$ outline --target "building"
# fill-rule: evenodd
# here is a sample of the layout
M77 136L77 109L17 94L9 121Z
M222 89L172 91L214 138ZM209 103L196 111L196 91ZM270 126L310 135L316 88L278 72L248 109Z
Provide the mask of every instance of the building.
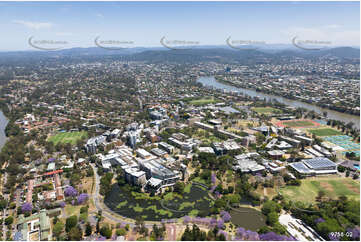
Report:
M154 148L151 150L151 154L152 153L155 155L159 157L168 157L168 153L165 151L161 149L158 148Z
M110 137L111 139L116 138L120 137L119 136L121 131L119 129L115 129L111 132Z
M316 157L318 158L309 159L305 159L300 162L291 163L289 166L296 172L300 175L305 176L310 176L328 174L333 174L337 173L337 165L333 162L327 158L323 157Z
M307 145L312 145L313 140L312 138L304 137L306 136L295 135L294 138L301 141L301 143L303 143Z
M17 231L16 234L16 240L23 241L49 241L52 239L51 232L50 220L49 216L56 216L61 214L61 210L59 207L58 209L48 210L42 210L38 213L25 218L22 213L19 217L16 226Z
M221 120L211 119L213 120L209 120L208 122L213 125L222 125L222 121Z
M222 155L230 151L237 150L239 150L241 148L235 141L231 140L226 140L228 141L220 142L216 142L212 143L212 146L214 150L217 155Z
M96 153L96 147L102 144L106 141L106 136L101 135L99 136L90 138L87 142L85 146L87 153L93 154Z
M144 171L140 171L140 170L136 168L132 168L131 167L124 169L125 176L125 180L130 184L138 186L143 186L146 182L146 176Z
M165 117L167 117L160 112L156 111L151 111L149 114L151 119L156 120L161 120Z
M276 148L281 149L279 150L284 150L291 149L293 146L290 144L284 141L280 141L279 144L276 144Z
M146 187L146 191L147 190L151 192L157 193L161 191L162 186L162 182L164 182L160 179L154 178L153 177L151 178L147 181Z
M166 151L170 154L172 154L174 151L174 146L171 145L164 142L160 142L158 145L158 147Z
M109 160L103 160L101 161L103 170L108 171L112 170L111 169L111 164Z
M297 148L300 147L301 141L285 136L279 136L278 138L281 140L286 142L292 145Z
M243 173L250 173L248 172L255 173L260 172L266 169L265 168L263 165L260 165L254 160L246 158L241 158L243 159L237 159L235 162L238 164L234 166L233 167L234 170L239 170Z
M140 158L147 159L152 158L152 154L147 151L143 149L140 148L136 150L136 152L137 156L142 157Z
M52 162L48 164L47 171L54 171L55 169L55 164L56 163Z
M133 148L135 148L135 146L138 140L138 133L134 131L129 131L128 138L129 145Z
M212 147L200 147L197 149L201 152L206 153L210 153L214 154L215 153Z
M281 159L285 153L284 151L278 150L270 150L272 151L267 151L267 154L273 159Z
M163 165L161 163L161 159L156 159L154 160L145 161L141 163L140 164L140 169L144 171L145 171L147 179L154 178L162 180L162 184L161 185L162 187L173 186L181 177L182 176L180 172L171 170Z
M348 160L346 160L344 161L338 165L341 166L345 168L355 172L359 170L360 166L360 162L358 161Z
M54 175L54 179L56 194L56 198L57 200L61 200L64 199L64 195L61 182L59 174L58 173Z

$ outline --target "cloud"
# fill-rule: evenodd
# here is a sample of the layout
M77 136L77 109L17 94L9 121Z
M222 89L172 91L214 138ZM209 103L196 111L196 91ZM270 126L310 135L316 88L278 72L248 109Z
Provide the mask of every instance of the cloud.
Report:
M24 26L28 28L38 30L44 28L50 28L54 25L52 23L48 22L35 22L19 20L13 20L12 22L16 24L19 24Z
M281 30L281 34L285 36L290 40L296 36L300 39L305 40L329 41L333 44L330 45L359 45L360 39L360 30L350 30L344 29L338 25L328 25L326 26L309 28L301 27L292 27L287 29Z
M100 13L98 13L94 16L101 18L104 18L104 15Z

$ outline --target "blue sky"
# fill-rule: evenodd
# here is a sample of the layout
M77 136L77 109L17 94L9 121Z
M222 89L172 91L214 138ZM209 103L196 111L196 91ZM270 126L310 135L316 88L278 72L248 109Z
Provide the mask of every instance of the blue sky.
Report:
M164 36L169 40L176 40L195 41L205 45L224 45L226 39L230 36L235 40L247 40L289 44L292 38L296 36L301 39L308 40L331 41L332 45L359 46L360 40L360 2L301 2L293 1L291 2L10 2L0 2L0 50L20 50L31 49L28 43L30 35L39 40L67 41L67 47L87 47L94 46L94 40L98 35L103 40L133 41L133 46L160 46L159 40Z

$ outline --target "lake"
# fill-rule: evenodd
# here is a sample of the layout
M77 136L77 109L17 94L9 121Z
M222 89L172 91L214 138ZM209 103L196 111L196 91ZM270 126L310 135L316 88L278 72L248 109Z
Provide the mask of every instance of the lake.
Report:
M360 128L360 117L358 116L339 112L332 110L319 107L318 106L303 102L289 99L279 96L268 94L263 93L250 89L240 88L222 83L218 82L214 77L210 76L211 77L201 77L197 79L197 82L201 83L205 86L210 86L218 89L230 91L234 91L245 94L252 97L258 97L262 99L266 98L266 100L271 100L275 99L281 103L294 107L300 107L305 108L309 110L312 110L320 114L321 114L326 110L328 118L345 122L346 123L352 121L359 130Z

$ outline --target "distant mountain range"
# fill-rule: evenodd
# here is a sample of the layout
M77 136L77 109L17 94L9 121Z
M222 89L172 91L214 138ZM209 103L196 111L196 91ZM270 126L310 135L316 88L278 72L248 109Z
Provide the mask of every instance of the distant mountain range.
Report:
M326 48L319 50L306 50L300 49L292 45L262 45L257 47L251 46L244 46L244 50L233 49L228 46L199 46L189 49L182 49L172 50L162 47L156 47L150 48L140 47L115 50L104 49L99 47L81 48L75 48L52 51L22 51L0 52L0 64L13 63L18 61L22 62L32 60L42 60L45 58L55 59L90 60L98 60L101 58L115 60L120 58L125 60L134 61L142 61L161 62L165 61L178 62L198 62L202 61L237 62L246 64L252 62L252 63L263 62L270 58L274 61L286 58L295 57L308 58L331 57L346 59L360 59L360 48L346 47Z

